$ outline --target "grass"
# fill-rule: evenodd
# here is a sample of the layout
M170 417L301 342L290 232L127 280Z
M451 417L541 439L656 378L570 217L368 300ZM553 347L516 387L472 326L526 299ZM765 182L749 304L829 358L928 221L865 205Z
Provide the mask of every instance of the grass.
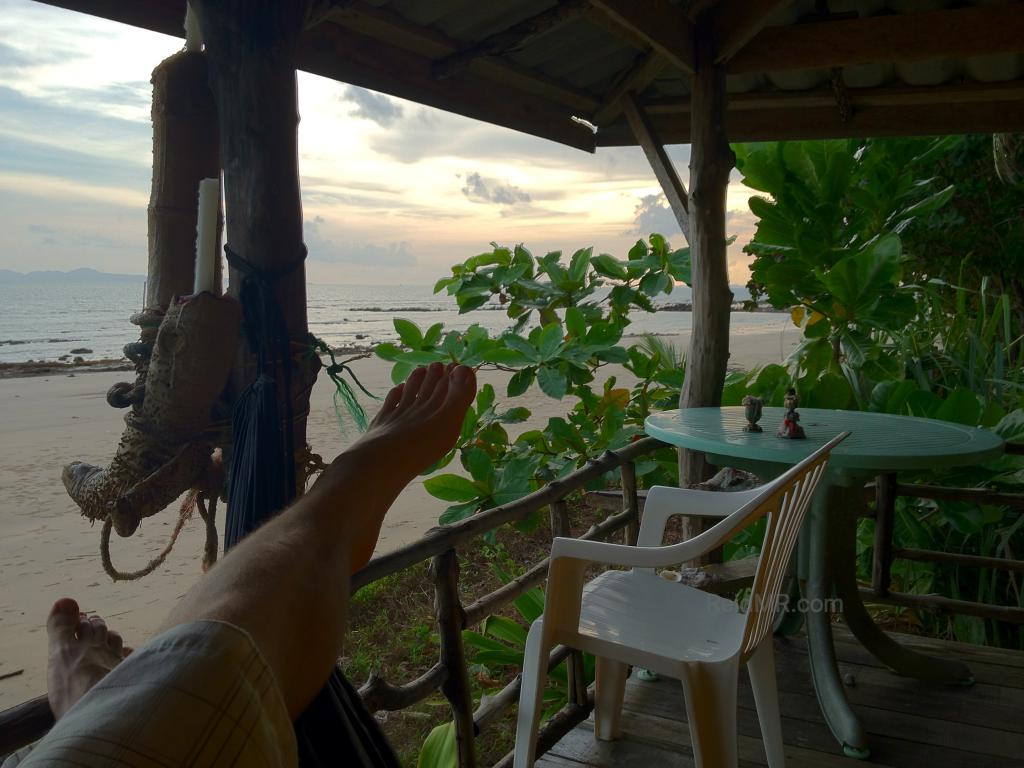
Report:
M350 626L341 663L345 673L358 688L374 671L396 685L408 682L429 669L438 660L439 646L433 614L433 585L425 562L362 588L350 602ZM494 566L516 576L549 554L552 535L546 523L525 532L507 527L498 532L494 543L475 542L459 553L461 599L464 606L502 585ZM420 746L434 727L452 719L447 702L439 692L419 703L400 712L378 713L379 719L403 766L415 766ZM493 723L476 739L480 764L492 765L512 748L515 730L514 707ZM515 677L517 670L484 668L473 664L470 657L470 680L476 705L483 694L494 693ZM578 535L604 516L581 505L570 505L573 535ZM519 620L511 604L501 614Z

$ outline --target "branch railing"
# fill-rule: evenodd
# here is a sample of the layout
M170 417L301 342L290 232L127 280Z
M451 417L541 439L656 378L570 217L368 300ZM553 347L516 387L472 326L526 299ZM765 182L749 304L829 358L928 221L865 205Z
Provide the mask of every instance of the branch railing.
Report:
M549 561L547 557L504 585L464 606L459 593L458 548L507 523L520 521L541 510L547 508L553 536L572 535L566 498L603 474L618 469L621 477L621 496L604 493L597 498L598 506L615 512L583 532L580 539L603 540L620 531L628 544L636 541L645 494L637 491L635 460L666 445L653 438L645 438L616 451L608 451L572 473L516 501L486 511L454 525L433 528L419 541L375 559L351 578L351 592L428 560L434 585L434 610L440 641L439 661L412 681L396 686L374 672L358 692L370 711L405 709L440 690L451 707L456 731L460 768L476 767L476 738L517 701L522 681L519 676L474 709L461 630L479 623L546 579ZM896 558L1024 572L1024 561L893 547L892 539L895 498L900 495L941 500L972 501L1024 509L1024 495L1000 493L983 489L964 489L899 483L894 475L882 475L864 490L875 500L876 536L871 588L863 590L868 599L879 602L1022 622L1024 617L1022 609L890 591L890 568ZM593 691L587 687L580 652L558 645L550 654L549 669L568 661L569 698L567 705L546 723L539 734L537 753L542 754L591 713L594 703ZM44 695L0 713L0 756L41 737L54 722ZM511 752L495 768L511 766Z
M891 590L891 571L894 560L899 559L922 562L1024 573L1024 560L983 556L924 549L894 547L895 500L900 496L1008 507L1024 512L1024 494L1009 493L983 488L958 488L899 482L895 472L878 476L873 488L869 486L865 489L875 500L875 528L871 586L860 590L865 599L873 602L1024 624L1024 608L950 598L939 595L913 594ZM1007 446L1007 453L1021 453L1018 447Z
M512 503L488 510L457 524L435 528L413 544L373 560L352 578L352 591L429 559L435 592L434 605L440 643L440 660L416 679L397 687L375 673L359 692L370 711L403 709L440 690L452 708L460 768L477 766L475 739L517 701L521 684L519 676L474 709L461 633L547 579L548 558L541 560L519 576L466 606L460 602L457 548L505 524L520 521L541 510L547 508L553 537L572 536L567 498L603 474L618 469L622 479L622 510L593 525L579 538L600 541L622 530L625 542L634 543L638 529L640 504L638 497L634 462L640 457L666 445L653 438L645 438L616 451L608 451L573 472ZM567 705L544 725L538 740L538 752L545 750L588 716L593 707L593 694L587 689L581 652L560 646L551 651L549 669L567 661L569 692ZM498 765L511 762L509 754Z

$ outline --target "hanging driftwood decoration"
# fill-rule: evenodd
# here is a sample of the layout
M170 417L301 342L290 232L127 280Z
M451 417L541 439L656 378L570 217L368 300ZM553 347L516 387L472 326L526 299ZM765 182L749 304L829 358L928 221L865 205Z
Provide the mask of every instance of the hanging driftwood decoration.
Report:
M160 325L146 377L144 401L126 416L126 428L109 469L75 461L64 468L63 480L69 494L87 517L94 520L112 519L115 531L126 537L135 531L141 519L162 510L184 492L195 487L219 491L219 466L212 457L217 435L209 431L213 409L223 390L236 355L241 317L240 305L232 299L203 294L170 308Z

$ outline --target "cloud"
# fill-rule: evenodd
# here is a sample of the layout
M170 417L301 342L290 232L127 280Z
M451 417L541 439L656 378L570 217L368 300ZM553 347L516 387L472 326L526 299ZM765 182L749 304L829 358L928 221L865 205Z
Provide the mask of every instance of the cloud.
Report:
M634 210L634 227L626 233L646 237L653 233L657 233L669 237L682 234L675 215L665 201L664 194L652 194L641 197Z
M40 237L40 244L50 246L61 246L73 248L130 249L134 248L138 245L126 240L108 236L96 232L63 227L57 227L41 224L29 224L26 228L29 233Z
M339 263L387 268L409 267L414 265L418 262L407 241L393 242L384 245L362 242L337 243L332 239L324 236L321 230L327 222L322 216L317 216L304 222L304 237L310 259L327 263Z
M531 202L531 194L513 185L489 178L485 178L478 172L467 174L462 191L466 198L475 203L494 203L500 205L514 205Z
M355 108L348 113L355 117L369 120L383 127L389 127L402 117L404 108L389 97L357 86L348 86L340 100L355 104Z

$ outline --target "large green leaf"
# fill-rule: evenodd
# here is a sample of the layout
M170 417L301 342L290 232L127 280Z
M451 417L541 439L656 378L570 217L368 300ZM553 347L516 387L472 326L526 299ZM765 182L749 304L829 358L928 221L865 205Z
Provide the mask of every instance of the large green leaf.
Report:
M568 384L566 377L558 368L546 365L540 367L537 371L537 381L542 391L550 397L560 400L567 394Z
M421 747L417 763L417 768L458 768L458 754L456 733L454 720L435 727L430 733Z
M838 311L846 320L852 320L862 313L870 310L886 292L898 285L901 271L900 266L902 251L899 236L887 235L878 239L859 252L838 261L823 279L824 286L830 293Z
M542 362L550 360L556 356L563 341L563 330L560 324L554 323L545 327L540 335L539 341L537 346L538 352L538 361Z
M527 630L516 621L500 615L494 615L486 617L481 624L481 630L484 635L493 637L521 648L525 647Z
M605 277L618 280L624 280L628 279L628 275L626 267L614 257L608 254L601 254L591 259L591 264L597 273Z
M466 502L476 498L481 495L481 489L472 481L459 475L451 474L445 474L427 478L424 482L424 488L433 496L445 501Z
M970 426L976 426L981 418L982 406L977 397L972 391L963 387L957 387L947 397L940 407L934 412L933 417L941 420L954 422Z
M403 344L411 349L416 350L422 346L423 342L423 336L420 330L416 324L409 320L401 318L393 318L393 324Z
M516 397L527 391L534 381L536 374L536 368L529 367L521 370L516 373L510 378L507 389L507 393L509 397Z

